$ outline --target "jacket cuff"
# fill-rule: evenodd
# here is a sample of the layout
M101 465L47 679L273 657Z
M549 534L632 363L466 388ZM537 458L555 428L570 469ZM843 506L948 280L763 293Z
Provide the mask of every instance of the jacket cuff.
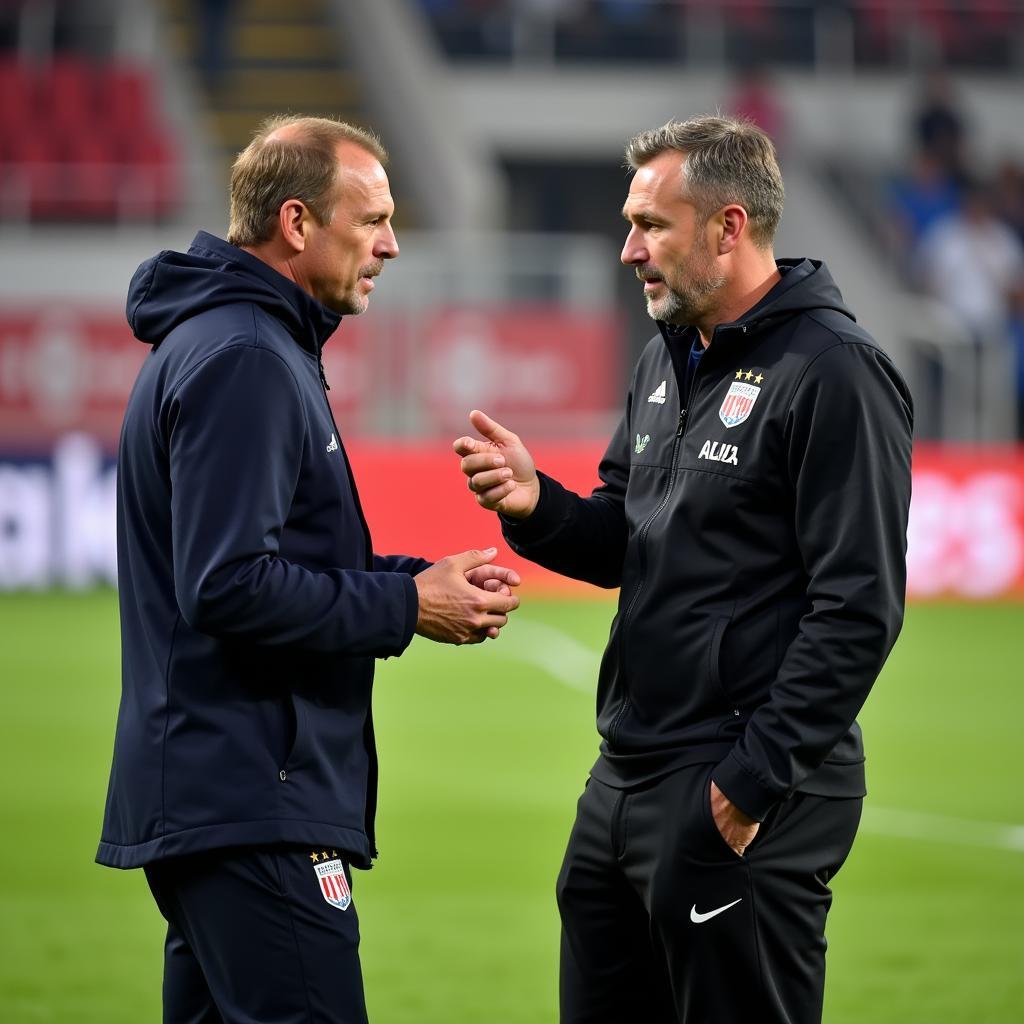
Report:
M527 518L514 518L499 514L503 534L509 542L530 545L547 540L563 526L566 520L566 512L565 489L544 474L538 471L540 490L537 506Z
M385 657L401 655L411 642L415 634L415 629L418 618L418 593L413 576L406 573L396 573L404 589L404 601L405 615L397 649L388 653Z
M728 799L744 813L759 822L763 821L772 807L786 796L770 790L755 779L739 764L732 752L712 770L711 778Z

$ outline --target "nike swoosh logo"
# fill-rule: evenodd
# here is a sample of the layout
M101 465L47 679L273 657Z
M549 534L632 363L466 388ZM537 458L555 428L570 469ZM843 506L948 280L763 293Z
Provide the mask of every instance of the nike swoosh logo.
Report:
M705 913L701 913L696 910L695 904L691 907L690 916L691 921L696 924L702 923L724 912L742 901L742 897L728 904Z

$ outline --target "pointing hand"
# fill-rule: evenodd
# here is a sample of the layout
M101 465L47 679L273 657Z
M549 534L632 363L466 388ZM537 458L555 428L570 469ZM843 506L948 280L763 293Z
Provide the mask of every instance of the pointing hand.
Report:
M470 412L471 425L485 438L481 440L466 436L457 439L453 445L455 452L461 456L461 469L468 479L468 487L476 496L478 503L485 508L516 518L525 518L533 512L539 499L540 487L533 458L517 436L479 410Z

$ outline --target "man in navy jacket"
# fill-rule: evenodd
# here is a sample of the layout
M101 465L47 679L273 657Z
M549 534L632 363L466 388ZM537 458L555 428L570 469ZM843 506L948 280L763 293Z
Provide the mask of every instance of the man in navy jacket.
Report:
M342 122L286 117L269 122L236 161L231 180L231 225L227 242L200 231L187 253L163 252L140 266L129 288L127 315L135 336L152 347L129 400L119 447L118 548L123 684L99 862L121 868L143 867L167 924L164 1006L165 1022L366 1021L350 867L367 867L375 854L376 759L370 706L374 658L400 655L415 633L457 645L495 637L517 604L515 572L489 564L496 551L468 551L437 561L374 554L341 436L326 397L320 350L345 315L362 313L385 261L398 255L384 151L375 136Z

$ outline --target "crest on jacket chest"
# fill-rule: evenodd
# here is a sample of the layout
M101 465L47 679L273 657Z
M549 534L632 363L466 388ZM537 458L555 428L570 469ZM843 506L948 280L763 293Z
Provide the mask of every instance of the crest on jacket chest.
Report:
M726 428L732 428L744 422L749 416L760 393L764 375L758 370L749 369L747 370L739 369L730 383L727 393L719 409L719 418Z

